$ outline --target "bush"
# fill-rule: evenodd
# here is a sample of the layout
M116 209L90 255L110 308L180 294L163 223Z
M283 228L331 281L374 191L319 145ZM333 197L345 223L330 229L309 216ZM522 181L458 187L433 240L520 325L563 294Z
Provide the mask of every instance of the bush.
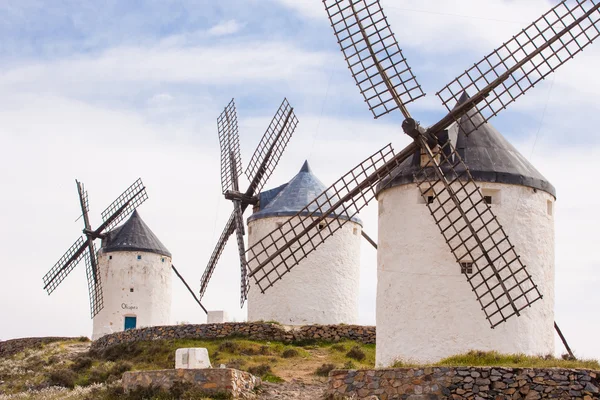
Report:
M336 368L335 365L331 364L324 364L316 370L315 373L317 376L321 376L325 377L329 375L329 371L330 372Z
M90 357L84 356L75 359L73 364L72 364L70 368L75 372L79 372L83 370L89 369L92 365L93 361Z
M356 346L354 346L346 355L346 357L348 357L358 361L362 361L366 358L366 354L364 352L360 347Z
M351 370L352 369L356 369L356 365L351 361L347 361L344 365L344 368L347 369Z
M227 368L240 369L241 369L242 366L246 364L246 361L242 359L232 359L226 364Z
M237 343L230 341L224 341L224 342L220 344L218 350L221 352L225 352L233 354L236 354L239 349L239 345Z
M79 342L88 342L91 340L87 337L85 336L81 336L76 340Z
M75 381L77 377L76 373L71 370L67 369L61 369L55 370L50 372L47 376L47 381L50 386L58 386L72 389L75 385Z
M256 366L250 367L248 368L248 372L256 376L262 377L263 376L271 373L272 372L271 367L267 364L261 364Z
M282 356L284 358L290 358L297 357L299 354L299 352L295 349L290 348L283 351Z
M346 351L346 347L344 345L340 344L336 344L330 347L332 348L332 349L337 351L342 352Z

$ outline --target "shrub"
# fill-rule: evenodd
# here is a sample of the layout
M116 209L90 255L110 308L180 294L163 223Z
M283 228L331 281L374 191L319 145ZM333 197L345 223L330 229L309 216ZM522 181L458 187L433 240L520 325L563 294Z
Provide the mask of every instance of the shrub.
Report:
M256 366L250 367L248 368L248 372L256 376L257 376L261 377L272 372L271 367L267 364L261 364Z
M241 359L233 359L229 361L226 365L228 368L241 369L241 367L245 364L246 364L245 360Z
M259 354L262 355L270 355L271 353L270 349L268 345L262 345L259 350Z
M91 340L87 337L85 336L81 336L77 338L77 341L80 342L88 342Z
M348 361L344 364L344 368L347 369L356 369L356 365L351 361Z
M284 358L290 358L297 357L299 354L299 352L295 349L290 348L283 351L282 356Z
M239 346L237 343L230 341L224 341L224 342L220 344L218 350L221 352L225 352L235 354L239 350Z
M315 372L316 375L325 377L329 375L329 371L330 372L336 368L335 365L331 364L324 364L318 368L317 369Z
M336 344L330 347L336 351L342 352L346 351L346 347L344 345L340 344Z
M92 366L93 361L90 357L84 356L80 357L77 357L74 361L70 368L75 372L79 372L83 370L88 369Z
M47 376L47 381L50 386L58 386L72 389L75 385L75 381L77 377L76 373L69 369L59 369L50 372Z
M356 346L354 346L346 355L346 356L355 360L360 361L364 360L366 358L366 354L364 352L360 347Z

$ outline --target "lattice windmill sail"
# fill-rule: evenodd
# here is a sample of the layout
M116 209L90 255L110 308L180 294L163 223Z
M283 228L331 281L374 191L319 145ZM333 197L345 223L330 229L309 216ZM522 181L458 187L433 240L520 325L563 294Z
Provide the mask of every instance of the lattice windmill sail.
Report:
M117 225L131 213L148 198L145 187L139 178L128 188L108 207L102 213L103 222L96 230L92 230L89 220L88 213L89 209L88 194L82 183L76 180L84 224L83 235L74 243L43 278L44 288L50 295L72 271L82 259L85 259L86 271L90 301L91 317L96 316L103 307L104 302L96 252L93 240L104 237L105 233Z
M521 313L543 297L508 236L448 136L448 129L457 125L463 135L471 134L526 92L593 41L599 34L600 5L590 0L574 2L563 1L513 38L442 89L438 94L449 113L429 128L422 128L410 115L406 106L424 95L391 30L378 0L323 0L336 37L358 87L375 119L398 108L404 116L403 131L415 140L398 154L389 145L378 151L341 178L308 206L247 251L248 264L252 267L250 276L263 291L267 290L344 225L345 219L329 223L325 230L314 229L330 214L356 215L376 194L377 185L385 185L394 170L415 154L424 161L413 177L448 247L459 263L467 257L472 260L473 273L466 276L486 318L492 328Z
M202 299L220 257L229 238L235 230L240 261L241 278L240 291L240 303L242 307L247 298L248 288L248 269L245 254L243 213L248 206L257 202L255 195L259 193L266 183L276 167L282 155L298 124L298 120L294 113L293 107L284 99L268 127L253 155L246 170L246 175L250 183L245 192L239 191L239 179L241 175L242 167L237 117L234 100L232 100L217 119L217 124L221 154L221 175L222 191L226 199L232 200L233 206L233 211L213 251L201 280L199 299Z

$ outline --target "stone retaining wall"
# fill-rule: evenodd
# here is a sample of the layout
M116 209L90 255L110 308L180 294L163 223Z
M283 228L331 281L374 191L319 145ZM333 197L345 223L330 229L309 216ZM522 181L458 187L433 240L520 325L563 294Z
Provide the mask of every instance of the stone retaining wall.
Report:
M221 323L217 324L183 325L150 327L131 330L110 334L102 337L92 343L92 350L100 350L114 345L139 341L173 339L211 339L233 337L243 337L253 340L292 342L299 342L311 340L321 340L335 342L346 339L353 340L366 344L375 344L375 327L371 326L343 325L325 325L295 326L294 327L268 323Z
M188 383L192 384L203 392L206 396L228 396L233 398L252 399L256 397L254 389L261 385L261 379L246 372L227 368L220 369L183 369L167 370L145 371L125 372L122 379L123 388L127 392L140 387L145 388L149 388L153 387L167 390L171 389L176 382L181 383Z
M332 400L343 399L376 399L380 400L399 399L419 400L450 399L454 400L465 399L483 400L488 399L518 399L531 400L547 398L592 400L600 398L600 372L587 370L557 369L532 369L481 367L429 367L409 369L345 370L335 370L330 373L328 382L327 397Z
M31 348L40 348L42 345L54 342L61 341L71 340L76 338L58 337L39 337L37 338L25 338L13 339L5 341L0 341L0 357L7 357L20 352L26 349Z

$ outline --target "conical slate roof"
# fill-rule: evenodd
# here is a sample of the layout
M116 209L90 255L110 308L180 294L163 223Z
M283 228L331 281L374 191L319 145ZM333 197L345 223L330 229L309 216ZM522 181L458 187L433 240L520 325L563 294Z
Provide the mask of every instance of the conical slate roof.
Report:
M292 216L298 213L318 196L327 188L313 173L307 161L305 161L299 173L295 176L287 183L271 190L260 193L259 198L260 210L251 215L248 219L248 222L256 219L280 216ZM347 214L334 214L337 218L348 219ZM307 214L316 210L318 205L314 204L306 213ZM363 224L358 218L354 217L350 220ZM316 213L316 217L322 214Z
M141 218L136 209L127 221L122 225L109 232L103 242L103 252L128 251L136 252L137 251L154 253L171 257L171 254Z
M481 116L472 109L468 116L463 116L458 123L453 124L448 130L448 137L469 169L475 181L484 182L493 182L525 186L544 191L556 197L555 188L548 180L489 123L485 123L467 136L463 133L464 129L468 132L471 125L470 118L476 123L481 122ZM377 191L391 187L408 184L414 182L414 174L420 170L420 153L418 152L406 160L392 172L389 178L378 185ZM468 99L467 95L463 94L457 105ZM459 130L459 125L465 128Z

